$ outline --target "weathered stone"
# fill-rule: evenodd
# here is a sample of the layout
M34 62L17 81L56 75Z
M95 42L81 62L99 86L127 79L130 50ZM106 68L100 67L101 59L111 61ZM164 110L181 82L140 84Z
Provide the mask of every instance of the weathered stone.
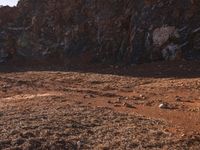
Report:
M199 59L199 37L200 2L196 0L172 0L168 1L150 0L119 0L115 1L111 0L76 0L72 1L68 0L61 0L57 1L51 0L36 1L28 0L20 0L17 7L15 8L0 8L0 29L6 32L11 31L17 42L16 53L12 53L13 56L21 52L27 57L42 59L48 57L47 52L57 59L75 59L79 61L90 63L96 62L113 63L127 63L134 64L152 61L163 60L172 60L177 59L178 54L181 58L192 59ZM62 57L56 54L61 53ZM8 19L4 18L8 15ZM4 10L9 9L9 11Z
M158 28L153 31L153 39L154 45L159 47L166 43L170 38L170 37L174 36L178 38L179 36L176 30L175 26L170 26L168 27L164 27Z

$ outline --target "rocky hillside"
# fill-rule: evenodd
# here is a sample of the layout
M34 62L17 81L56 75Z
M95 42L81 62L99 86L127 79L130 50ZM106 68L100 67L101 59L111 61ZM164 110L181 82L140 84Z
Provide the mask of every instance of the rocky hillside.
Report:
M18 58L38 60L49 58L56 60L68 60L75 59L80 62L91 63L97 62L106 63L129 63L134 64L162 60L168 60L190 59L188 60L200 59L200 1L198 0L109 0L32 0L20 0L18 4L16 13L7 12L6 14L1 15L4 10L4 7L0 9L0 15L1 45L0 62L4 62L10 59ZM9 22L3 23L5 16L10 17ZM12 15L10 14L14 14L14 20Z

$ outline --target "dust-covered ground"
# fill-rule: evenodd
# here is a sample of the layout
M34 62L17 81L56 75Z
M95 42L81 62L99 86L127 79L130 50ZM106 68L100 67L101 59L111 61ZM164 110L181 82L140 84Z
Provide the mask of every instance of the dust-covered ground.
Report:
M58 69L46 67L38 69L37 67L28 68L26 67L14 67L3 69L0 74L0 149L15 149L13 150L28 149L32 150L39 149L50 149L55 150L70 149L68 150L79 149L115 150L152 149L200 149L200 73L199 62L185 63L154 64L126 67L111 66L110 68L98 67L75 69L70 69L62 68Z

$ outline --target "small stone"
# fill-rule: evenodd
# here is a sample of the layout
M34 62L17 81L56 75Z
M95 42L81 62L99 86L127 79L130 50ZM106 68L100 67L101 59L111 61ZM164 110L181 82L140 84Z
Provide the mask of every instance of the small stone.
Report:
M166 108L166 105L165 104L161 104L160 103L159 108L163 108L161 109Z
M77 149L79 150L81 148L82 144L81 140L80 142L79 140L77 143Z
M181 98L178 96L176 96L175 100L177 101L181 101Z
M137 108L132 105L127 103L125 103L123 104L123 105L128 108Z
M114 104L114 107L120 107L122 106L118 104Z
M135 97L132 97L133 100L137 100L139 98Z
M147 98L143 95L141 94L140 94L139 97L144 100Z
M121 102L122 99L123 101L123 97L120 97L116 100L120 102Z
M130 98L126 97L125 96L125 100L128 100Z
M185 137L185 134L182 134L181 137Z
M177 109L177 106L174 106L167 103L163 103L159 105L159 108L164 109Z
M143 97L142 93L141 95L140 93L139 97Z

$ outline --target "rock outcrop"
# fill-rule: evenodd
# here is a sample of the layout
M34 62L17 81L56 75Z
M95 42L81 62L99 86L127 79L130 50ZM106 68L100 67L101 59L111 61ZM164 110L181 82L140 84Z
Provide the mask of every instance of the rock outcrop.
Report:
M162 60L193 59L200 59L200 1L196 0L109 0L31 0L20 0L17 6L17 12L14 19L8 20L12 23L1 26L1 30L7 34L7 46L1 46L1 52L0 57L5 59L5 56L14 56L38 60L46 58L53 58L59 60L67 60L74 59L89 63L99 62L108 63L132 63L134 64ZM0 19L13 13L8 12L2 16L0 15ZM0 8L0 14L2 12L4 8Z

